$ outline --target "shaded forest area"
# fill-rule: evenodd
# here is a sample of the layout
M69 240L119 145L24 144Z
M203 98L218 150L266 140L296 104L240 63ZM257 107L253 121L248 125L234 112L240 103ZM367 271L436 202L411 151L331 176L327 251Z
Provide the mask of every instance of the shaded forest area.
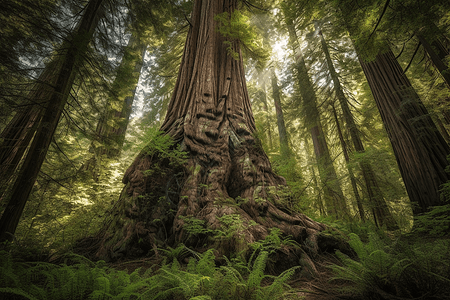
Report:
M0 224L0 298L9 299L377 299L450 299L450 2L442 0L337 0L333 1L227 0L4 0L0 2Z

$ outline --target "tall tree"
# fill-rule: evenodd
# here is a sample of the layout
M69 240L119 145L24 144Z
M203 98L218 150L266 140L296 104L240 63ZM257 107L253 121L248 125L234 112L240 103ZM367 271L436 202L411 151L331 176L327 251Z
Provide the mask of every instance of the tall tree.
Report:
M13 185L8 203L0 219L0 241L12 241L19 220L43 162L57 126L71 89L78 69L99 21L104 12L102 5L103 0L90 0L86 6L84 14L74 31L63 44L57 57L57 64L58 68L54 69L51 77L54 81L47 82L47 85L42 85L43 92L46 96L45 101L38 99L43 106L42 115L36 127L36 132ZM56 64L50 64L52 67Z
M285 234L289 234L303 245L309 245L304 248L309 254L315 253L321 245L317 234L325 227L302 214L289 215L280 197L273 193L279 187L285 186L285 180L273 173L268 159L254 135L255 126L246 87L245 76L240 48L248 24L244 22L236 0L195 0L190 22L190 27L177 80L165 120L161 127L164 137L171 137L174 144L167 152L150 147L138 155L126 172L123 181L126 185L116 207L116 212L99 233L94 246L97 257L116 258L123 255L129 256L146 254L149 250L159 245L180 242L196 247L214 244L219 251L226 252L246 249L250 243L265 237L271 227L277 227ZM179 148L187 152L187 161L177 166L170 166L169 162ZM233 225L233 237L209 239L213 231L226 228ZM306 259L308 255L304 251L301 257Z
M360 62L367 79L392 145L403 180L410 199L413 205L414 214L426 212L431 206L442 205L443 201L439 193L441 186L449 180L450 176L445 170L448 164L447 157L450 153L450 148L436 127L427 110L406 76L388 45L387 41L376 34L377 27L380 22L374 28L370 27L370 34L365 30L361 30L361 20L367 17L367 10L360 9L355 3L341 0L338 4L341 12L341 18L355 43Z
M89 170L92 174L94 180L98 182L101 171L103 158L114 159L118 158L124 145L126 132L132 111L132 107L143 63L144 53L146 48L141 41L137 33L133 32L124 51L121 62L117 70L116 76L109 92L109 96L102 114L97 124L95 135L90 146L90 151L93 152L93 156L83 164L82 169Z
M317 21L315 25L320 39L322 50L325 55L328 68L333 85L336 97L340 105L348 132L349 132L355 150L360 153L364 153L365 151L355 120L350 109L347 97L345 95L340 82L338 73L337 73L332 60L329 49L318 23ZM396 223L383 196L383 194L370 164L364 160L359 161L361 168L372 213L376 224L380 226L386 225L388 229L393 229L397 228Z
M413 205L413 210L415 214L426 212L430 207L443 204L439 191L442 185L450 179L450 175L444 170L448 164L447 157L450 153L450 148L438 130L420 99L412 87L391 50L387 52L378 54L374 61L369 62L361 59L361 64L364 70L393 147L396 157L408 194Z
M110 91L110 96L108 100L106 110L104 114L97 125L96 134L99 139L99 144L94 143L95 152L97 156L105 155L110 158L119 156L125 139L125 135L129 120L132 110L131 110L142 66L145 48L136 33L133 33L126 47L112 87Z
M290 152L289 145L285 123L281 103L281 97L280 88L278 84L278 80L274 70L272 70L271 78L272 86L272 95L276 111L277 120L277 124L279 136L280 144L280 152L282 156L286 158L290 156Z
M314 151L318 165L320 178L324 189L324 198L327 209L327 213L338 218L349 218L349 213L345 198L340 185L333 163L320 119L320 113L317 107L317 103L316 94L308 72L298 40L297 34L292 19L286 17L286 24L288 28L290 44L295 58L295 67L298 85L302 99L303 112L306 125L310 131L313 143Z

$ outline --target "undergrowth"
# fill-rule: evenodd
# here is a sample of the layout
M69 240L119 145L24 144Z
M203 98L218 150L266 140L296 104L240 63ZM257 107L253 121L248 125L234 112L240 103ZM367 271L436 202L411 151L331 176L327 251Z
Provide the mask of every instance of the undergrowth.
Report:
M339 292L361 299L450 299L450 281L449 277L450 271L450 241L446 239L438 239L426 241L422 240L397 240L391 243L375 234L370 234L367 243L362 242L359 236L352 232L349 243L357 254L357 258L353 259L339 252L336 253L343 265L335 265L331 267L334 273L333 281L343 280L349 283L339 288Z
M295 268L290 269L277 276L265 275L264 272L269 253L265 251L261 251L252 264L225 258L226 263L221 266L216 266L213 248L202 254L195 253L186 266L182 266L176 258L181 250L182 246L169 256L173 260L169 263L165 263L156 271L149 269L145 271L138 269L130 273L112 268L102 261L92 262L80 256L72 255L68 258L71 263L58 265L44 262L29 263L14 260L10 254L4 251L0 253L0 299L150 299L208 300L234 299L259 300L286 299L290 296L286 289L286 281L295 273Z

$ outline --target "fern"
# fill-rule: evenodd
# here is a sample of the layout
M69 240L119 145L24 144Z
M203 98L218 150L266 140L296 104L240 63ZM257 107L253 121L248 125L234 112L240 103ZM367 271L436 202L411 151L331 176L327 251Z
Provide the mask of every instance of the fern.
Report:
M36 300L38 299L30 295L23 290L19 288L0 288L0 295L5 296L7 296L2 294L10 294L20 296L27 299L32 300ZM4 299L6 299L5 297Z
M357 254L359 259L353 259L339 252L336 253L342 264L341 266L335 265L331 267L334 273L332 280L344 280L352 283L339 289L343 293L350 293L370 298L384 298L388 295L393 298L398 297L418 298L423 296L438 295L448 290L450 263L449 258L449 241L436 241L425 245L421 240L418 244L408 245L397 242L397 251L374 234L370 235L368 243L363 243L357 235L351 234L349 243Z

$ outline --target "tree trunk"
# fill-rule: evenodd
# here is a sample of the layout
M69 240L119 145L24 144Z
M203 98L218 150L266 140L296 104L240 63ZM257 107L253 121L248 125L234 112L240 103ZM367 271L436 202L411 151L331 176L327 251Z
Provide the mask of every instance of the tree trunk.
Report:
M106 259L140 256L159 246L172 245L181 242L196 249L204 249L212 246L222 254L247 250L250 244L267 236L270 228L276 227L302 244L309 255L313 255L323 245L318 233L326 227L302 214L290 215L282 197L278 196L276 190L285 186L285 180L273 173L269 161L257 139L253 136L255 125L247 92L242 58L237 40L230 41L233 51L239 54L239 60L234 59L227 51L226 39L218 32L214 16L224 12L233 13L239 0L197 0L194 4L189 31L175 89L161 130L172 138L175 144L169 152L155 150L150 147L139 155L125 173L123 181L126 185L110 219L105 222L105 226L94 239L79 242L85 251L88 241L95 256ZM177 165L169 164L176 154L176 149L187 151L187 161ZM292 251L287 260L278 259L281 265L292 263ZM306 252L296 253L307 259Z
M359 214L361 221L365 222L366 218L365 217L364 206L363 208L362 200L359 194L357 183L355 176L353 172L353 171L349 165L350 161L350 158L348 153L347 144L344 139L341 128L336 110L334 106L335 105L332 105L332 109L338 133L338 136L340 141L347 167L351 184L355 198Z
M49 63L32 87L25 100L27 105L19 109L0 135L0 199L3 199L4 194L16 171L36 131L38 125L42 117L43 108L52 91L52 87L56 82L55 70L61 69L61 63L55 60Z
M144 53L146 47L142 44L137 36L133 33L125 50L112 87L108 101L105 114L98 123L96 132L99 139L99 143L93 142L93 146L95 150L96 156L106 155L109 158L117 158L121 151L125 139L125 135L129 120L132 110L132 106L143 62Z
M262 99L264 111L266 112L267 116L267 130L268 134L269 146L270 151L272 151L273 148L272 131L271 121L270 114L267 101L267 97L265 84L263 81L262 88L263 92Z
M450 136L448 131L446 127L442 121L440 117L437 116L436 118L436 122L438 125L440 129L440 131L442 135L449 144L450 142Z
M425 212L432 206L445 204L439 194L439 188L450 179L445 169L448 164L447 157L450 153L450 149L442 136L437 129L429 114L411 85L391 51L377 55L374 61L368 62L359 59L370 86L392 145L403 180L410 199L413 204L413 211L415 215Z
M377 181L371 165L363 159L360 164L369 200L375 223L380 226L385 225L389 229L398 229L396 222L391 213ZM338 100L343 113L344 119L353 144L356 151L363 154L365 151L362 141L360 137L360 133L358 129L350 109L347 98L344 93L337 73L334 67L328 47L321 31L319 30L319 37L320 35L322 49L325 55L331 79L332 79L336 97ZM319 29L316 24L316 30Z
M320 178L324 189L324 197L327 209L327 213L338 218L349 218L349 213L345 198L342 191L329 151L325 136L320 120L320 114L317 105L316 95L313 86L309 77L307 68L300 48L298 44L297 36L292 24L287 24L289 29L290 41L296 61L295 65L297 78L302 98L303 113L306 125L310 130L314 148L314 151L318 165Z
M85 12L75 33L71 39L63 44L62 48L64 52L59 58L61 61L61 67L58 71L56 78L55 84L47 100L44 104L43 114L30 147L21 167L12 189L10 199L0 220L0 241L12 241L21 215L44 160L68 97L83 54L87 49L88 44L98 23L99 17L103 10L101 8L102 0L91 0L87 5Z
M274 70L272 70L272 79L271 77L272 85L272 94L276 111L278 131L279 135L280 145L280 152L283 157L287 159L290 155L290 152L286 128L284 120L283 111L281 106L281 102L280 89L278 85L278 81Z
M450 71L448 67L444 61L449 54L448 50L444 47L440 41L436 39L430 43L422 34L415 34L424 48L428 56L431 60L436 69L438 70L449 88L450 88Z
M125 50L113 84L105 107L105 111L98 122L96 130L96 135L90 146L90 150L94 155L84 163L81 169L88 171L96 182L98 181L101 173L102 160L107 159L118 159L122 150L128 125L136 90L138 84L143 62L146 46L141 43L139 37L133 32Z

